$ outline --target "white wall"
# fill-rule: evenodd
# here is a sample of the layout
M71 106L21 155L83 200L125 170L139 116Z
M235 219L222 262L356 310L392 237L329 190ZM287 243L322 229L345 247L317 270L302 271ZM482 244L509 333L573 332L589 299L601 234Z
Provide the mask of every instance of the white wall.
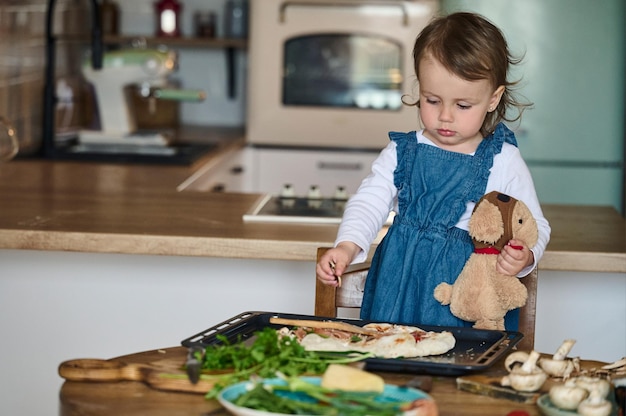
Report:
M272 261L188 257L152 256L35 251L0 250L0 349L3 359L0 381L0 414L15 415L56 414L61 379L57 374L57 367L62 361L77 358L109 358L134 352L179 345L180 341L242 312L252 310L314 314L314 262ZM570 355L612 362L626 354L626 303L626 274L548 272L543 270L540 274L536 344L538 351L553 352L565 338L578 339Z
M524 114L520 128L516 133L520 149L534 177L538 194L542 203L597 205L611 205L621 213L624 188L624 110L625 4L623 0L604 0L597 2L586 0L442 0L442 7L448 12L463 10L481 13L501 28L513 53L524 58L522 64L515 69L512 79L520 79L520 93L535 106Z

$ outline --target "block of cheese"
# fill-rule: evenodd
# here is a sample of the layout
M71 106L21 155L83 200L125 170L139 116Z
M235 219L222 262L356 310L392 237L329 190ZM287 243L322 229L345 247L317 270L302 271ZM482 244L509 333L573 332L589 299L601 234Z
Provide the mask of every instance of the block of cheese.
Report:
M351 366L338 364L330 364L322 376L321 385L324 388L348 391L377 392L383 392L384 388L384 382L383 378L377 375Z

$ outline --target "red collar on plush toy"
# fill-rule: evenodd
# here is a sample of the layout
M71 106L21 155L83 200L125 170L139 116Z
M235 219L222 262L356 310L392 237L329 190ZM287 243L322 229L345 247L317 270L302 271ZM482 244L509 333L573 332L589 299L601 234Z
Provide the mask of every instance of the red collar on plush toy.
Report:
M481 254L499 254L501 250L493 246L488 246L490 247L476 248L474 249L474 253ZM515 245L511 245L509 244L511 247L517 250L521 250L524 248L521 246Z
M479 241L472 237L474 248L474 253L481 254L499 254L505 245L509 244L509 242L513 237L512 221L514 208L516 199L504 194L497 192L490 192L482 197L476 205L475 210L479 207L480 203L484 200L490 202L493 206L497 207L498 214L501 218L502 233L498 237L497 241ZM511 246L516 249L521 250L522 246Z
M481 248L476 248L474 249L474 253L481 254L496 254L496 255L500 253L500 251L498 248L491 246L487 247Z

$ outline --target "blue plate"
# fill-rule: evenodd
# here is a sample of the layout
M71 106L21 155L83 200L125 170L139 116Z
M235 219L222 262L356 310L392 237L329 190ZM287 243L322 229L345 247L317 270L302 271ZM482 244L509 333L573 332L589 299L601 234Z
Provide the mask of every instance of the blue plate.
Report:
M220 392L218 399L222 406L231 413L237 416L260 416L279 415L281 414L252 409L239 406L232 403L235 399L245 392L253 387L256 383L249 381L245 381L227 387ZM422 391L417 389L386 384L383 392L376 398L382 402L410 402L420 399L432 399L429 395ZM287 385L286 381L278 378L260 380L263 384L280 385ZM321 382L321 377L301 377L302 380L319 386ZM289 398L298 398L302 399L303 394L295 392L289 392L281 391L281 394Z
M550 399L549 394L544 394L538 399L536 404L539 408L542 415L549 416L575 416L579 414L576 410L567 410L561 409L552 403ZM612 410L609 416L617 416L617 409L615 401L614 403L612 393L607 400L611 402L612 406Z

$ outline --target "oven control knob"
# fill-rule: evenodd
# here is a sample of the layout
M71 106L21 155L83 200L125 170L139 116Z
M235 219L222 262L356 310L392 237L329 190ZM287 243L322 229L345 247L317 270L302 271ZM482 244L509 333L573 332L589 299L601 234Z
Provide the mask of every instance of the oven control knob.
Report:
M308 198L311 199L320 199L322 198L320 189L319 188L317 185L311 185L311 186L308 193Z
M348 195L344 186L338 186L335 191L334 198L334 199L339 200L346 200L348 199Z
M293 186L290 184L284 184L280 194L281 198L294 198L295 196L295 192Z
M308 197L307 204L310 209L320 209L322 204L322 197L321 192L318 186L316 185L311 185L311 186L308 193Z

